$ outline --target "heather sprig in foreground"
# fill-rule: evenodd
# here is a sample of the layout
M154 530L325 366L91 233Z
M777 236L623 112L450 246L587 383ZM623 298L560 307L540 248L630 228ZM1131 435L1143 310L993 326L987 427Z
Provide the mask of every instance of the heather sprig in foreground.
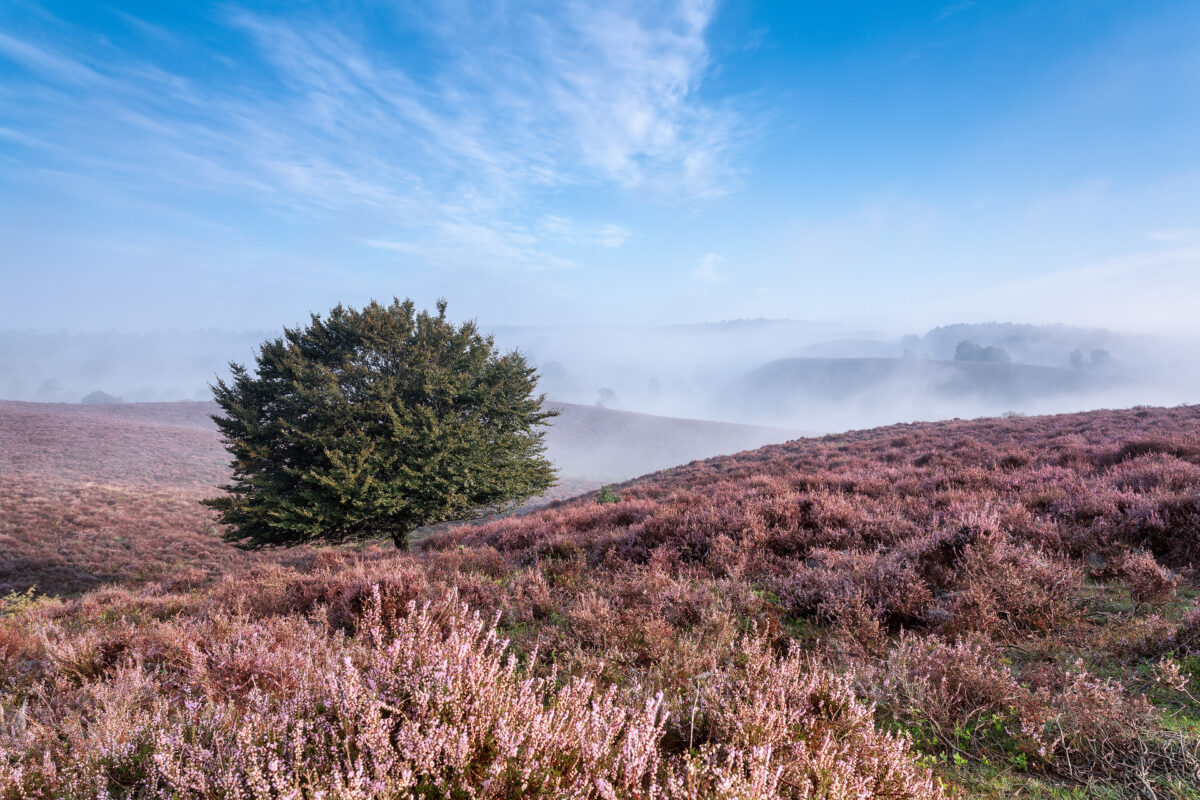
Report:
M54 703L43 691L7 693L0 739L0 797L391 798L766 798L939 797L941 792L927 770L914 765L905 741L874 731L871 707L856 698L849 683L797 654L778 659L762 639L739 640L729 668L711 676L703 696L703 744L685 749L667 747L668 708L682 703L637 685L602 688L586 676L534 675L501 642L496 629L453 597L383 621L377 588L353 637L309 619L277 617L257 620L221 614L163 622L148 629L138 651L107 665L96 662L104 655L50 621L35 625L44 655L55 663Z

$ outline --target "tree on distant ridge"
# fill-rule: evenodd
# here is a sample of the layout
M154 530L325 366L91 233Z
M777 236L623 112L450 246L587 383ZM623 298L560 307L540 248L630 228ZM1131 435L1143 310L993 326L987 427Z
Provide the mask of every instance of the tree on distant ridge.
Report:
M85 404L118 404L123 402L122 398L108 393L101 390L96 390L85 395L81 398L80 403Z
M340 543L389 538L400 548L417 527L503 510L552 486L554 470L545 457L542 428L556 412L543 409L544 396L535 394L537 373L519 352L499 353L491 336L482 336L473 321L456 326L446 318L446 301L439 300L436 314L417 312L411 299L385 306L373 301L360 311L338 305L324 319L314 313L307 328L284 329L284 336L260 345L255 375L242 365L231 362L232 380L211 387L223 414L213 416L232 458L233 478L224 496L202 501L219 512L226 539L248 549L309 543Z
M965 362L1010 363L1010 357L1004 349L994 346L980 346L968 340L962 340L956 347L954 361Z

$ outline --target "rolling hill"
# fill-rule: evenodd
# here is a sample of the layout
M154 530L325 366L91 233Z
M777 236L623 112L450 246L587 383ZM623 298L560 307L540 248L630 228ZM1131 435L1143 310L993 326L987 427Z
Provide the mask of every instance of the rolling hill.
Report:
M438 532L412 552L323 549L295 562L230 564L226 577L200 585L165 574L140 590L107 588L64 603L10 597L0 609L0 710L22 724L0 728L0 797L175 793L199 797L304 794L431 797L742 798L1193 797L1200 782L1200 706L1190 685L1200 678L1200 406L899 425L809 439L696 462L620 484L616 503L584 495L518 516Z
M975 398L1008 402L1018 402L1039 396L1077 392L1090 388L1089 376L1071 370L1022 364L1012 364L889 358L865 358L799 358L774 361L750 373L746 379L750 395L768 394L764 401L799 398L839 402L870 392L882 391L894 386L906 388L915 393L926 393L953 398Z
M565 476L584 476L609 480L621 480L703 458L757 448L765 444L782 442L805 434L798 430L668 417L563 403L549 403L560 412L546 435L547 454Z
M810 426L834 430L904 421L992 415L1011 410L1029 412L1070 409L1072 399L1084 406L1087 397L1113 385L1115 379L1068 369L1019 364L948 361L912 358L861 358L789 358L769 362L726 386L721 396L722 406L741 417L782 422L795 419L811 420Z
M213 516L197 502L213 494L227 476L227 457L210 417L218 408L211 402L144 403L83 405L0 401L0 594L33 586L48 594L71 594L112 582L143 582L185 566L196 570L191 580L200 581L264 559L299 558L296 553L267 556L232 550L214 536ZM734 452L789 437L781 430L648 416L588 407L556 404L560 413L547 435L548 453L560 469L559 484L525 508L578 494L609 482L724 452Z

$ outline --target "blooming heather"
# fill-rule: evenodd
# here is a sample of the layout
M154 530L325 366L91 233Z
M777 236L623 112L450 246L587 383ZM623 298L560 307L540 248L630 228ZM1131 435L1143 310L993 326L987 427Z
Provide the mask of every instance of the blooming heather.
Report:
M290 565L264 561L231 568L223 579L197 583L169 571L140 589L104 587L64 603L11 596L0 610L0 797L261 796L919 798L1028 786L1044 795L1087 781L1112 796L1188 796L1200 782L1200 614L1195 566L1200 549L1200 408L1183 407L896 426L795 442L688 465L615 487L621 502L597 504L593 494L521 516L436 533L414 552L315 550Z

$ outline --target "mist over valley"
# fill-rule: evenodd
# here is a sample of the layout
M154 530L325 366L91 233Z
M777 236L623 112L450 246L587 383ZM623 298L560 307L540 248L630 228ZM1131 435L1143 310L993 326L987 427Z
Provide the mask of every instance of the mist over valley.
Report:
M1194 357L1198 345L1184 336L1147 336L1061 325L957 324L938 327L916 335L854 330L843 325L785 320L740 320L707 324L657 326L555 327L484 326L502 350L519 350L539 372L539 389L552 402L646 415L771 428L774 432L730 443L760 444L790 436L820 434L899 422L1188 403L1200 398L1200 363ZM278 335L269 331L238 333L210 330L191 332L65 334L0 331L0 399L45 402L154 402L209 399L211 382L228 376L228 361L250 362L259 343ZM592 444L598 453L587 475L632 476L620 462L625 445L608 446L604 436ZM719 436L709 443L696 425L697 445L690 449L668 448L664 453L681 453L680 461L654 460L653 469L728 451ZM572 475L581 472L577 457L560 454ZM629 440L615 423L602 428L620 441Z

